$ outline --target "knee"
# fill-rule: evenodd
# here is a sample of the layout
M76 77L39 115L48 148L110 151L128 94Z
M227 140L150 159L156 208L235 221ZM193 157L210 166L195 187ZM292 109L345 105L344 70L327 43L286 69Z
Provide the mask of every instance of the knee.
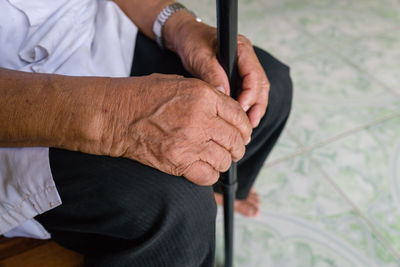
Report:
M128 231L132 234L136 234L129 239L144 238L151 238L162 233L164 239L173 239L182 244L186 244L190 247L193 242L193 238L209 236L214 235L215 227L216 205L211 187L198 186L181 177L171 176L148 167L149 172L140 178L140 183L136 180L132 185L141 189L130 190L129 181L125 181L124 186L120 187L118 193L119 197L115 197L116 193L112 192L112 205L117 213L118 211L118 217L129 218L129 220L125 220L127 229L134 228L139 231Z
M162 202L166 204L166 209L171 215L171 223L180 225L180 229L186 234L193 235L187 238L192 239L194 235L200 234L202 228L205 229L215 228L215 219L217 210L212 188L211 186L199 186L192 183L182 177L177 177L173 176L173 177L166 187L160 192L159 192L162 197Z
M270 89L268 109L267 114L270 113L274 117L279 118L279 121L286 121L290 113L291 108L292 104L293 92L292 80L290 76L290 68L286 65L281 62L265 51L259 48L255 47L255 51L260 62L265 71L270 82Z
M119 201L116 205L120 207L121 211L121 217L125 218L123 224L125 237L134 242L138 247L149 246L153 247L152 251L156 251L160 261L170 260L172 254L176 256L174 266L195 266L202 262L212 262L215 249L215 228L216 206L212 188L199 186L192 183L181 177L170 176L164 174L163 181L159 179L159 184L155 181L150 183L140 200L127 190L122 191L124 201ZM144 252L140 257L152 257L152 252Z
M189 255L193 258L199 257L200 254L202 258L210 257L214 254L215 240L215 222L217 209L213 191L211 186L206 187L196 185L179 176L171 185L172 190L165 194L165 201L169 203L168 206L170 216L166 220L167 224L171 225L171 229L175 229L175 236L179 235L178 242L184 246L181 250L185 250L184 254ZM200 258L194 261L199 262Z

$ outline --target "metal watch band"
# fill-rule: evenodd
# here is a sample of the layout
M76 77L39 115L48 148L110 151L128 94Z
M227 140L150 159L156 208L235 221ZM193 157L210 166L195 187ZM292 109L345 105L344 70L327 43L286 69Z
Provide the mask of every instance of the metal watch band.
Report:
M155 40L158 45L162 48L164 48L163 41L162 31L165 24L171 15L180 10L185 10L192 14L196 19L196 20L200 22L201 21L193 12L189 10L181 4L179 3L174 3L167 6L160 12L153 25L153 32L155 36Z

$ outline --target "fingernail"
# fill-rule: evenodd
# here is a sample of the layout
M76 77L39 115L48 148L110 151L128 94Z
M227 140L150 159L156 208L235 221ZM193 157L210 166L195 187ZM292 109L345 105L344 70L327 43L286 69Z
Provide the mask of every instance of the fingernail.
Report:
M225 94L225 90L223 86L219 86L215 88L217 89L217 90L224 94Z
M243 109L246 113L249 109L251 107L248 105L245 105L244 104Z

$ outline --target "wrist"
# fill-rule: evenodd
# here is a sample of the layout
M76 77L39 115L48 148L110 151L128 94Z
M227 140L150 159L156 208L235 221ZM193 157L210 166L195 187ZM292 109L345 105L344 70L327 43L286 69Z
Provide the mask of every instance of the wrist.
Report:
M192 26L197 25L201 23L199 19L192 13L188 10L182 9L171 15L165 23L162 31L163 41L164 47L172 51L177 52L180 48L180 46L184 40L186 29Z
M100 154L100 146L104 120L101 110L107 85L109 78L97 77L82 77L58 76L53 79L52 83L49 87L48 94L53 100L48 110L51 123L47 123L48 131L52 139L53 146L70 150L83 152L93 154Z

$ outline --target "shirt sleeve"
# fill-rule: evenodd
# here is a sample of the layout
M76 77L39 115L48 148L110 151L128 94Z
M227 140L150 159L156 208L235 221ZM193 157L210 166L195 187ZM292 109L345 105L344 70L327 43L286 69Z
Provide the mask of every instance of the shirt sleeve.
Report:
M31 219L37 215L45 212L61 204L61 200L51 173L49 158L49 148L37 147L31 148L0 148L0 235Z

